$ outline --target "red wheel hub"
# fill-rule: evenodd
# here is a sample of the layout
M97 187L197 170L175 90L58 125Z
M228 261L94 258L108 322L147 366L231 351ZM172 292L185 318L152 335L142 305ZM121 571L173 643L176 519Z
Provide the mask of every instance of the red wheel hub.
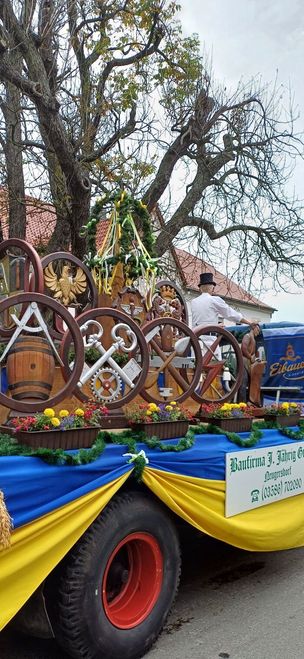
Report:
M163 556L157 540L152 535L143 532L130 534L120 542L112 553L107 564L102 583L102 601L105 612L110 622L119 629L129 629L142 623L150 613L158 599L161 590L163 578Z

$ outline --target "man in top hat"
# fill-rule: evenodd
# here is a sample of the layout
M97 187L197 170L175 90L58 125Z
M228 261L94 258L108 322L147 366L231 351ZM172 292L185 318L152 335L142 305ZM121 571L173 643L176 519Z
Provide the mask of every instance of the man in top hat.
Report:
M216 283L211 272L200 273L200 279L199 283L200 295L191 302L192 320L192 327L194 328L198 326L217 325L220 316L230 321L237 323L250 325L252 328L257 326L258 322L244 318L242 314L232 308L219 297L212 294Z

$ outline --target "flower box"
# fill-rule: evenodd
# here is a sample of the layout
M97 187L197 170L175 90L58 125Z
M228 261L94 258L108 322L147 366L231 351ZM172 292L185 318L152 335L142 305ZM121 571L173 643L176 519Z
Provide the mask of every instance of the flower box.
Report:
M108 416L104 417L100 422L100 426L102 430L108 430L110 431L118 429L123 429L128 428L128 422L124 414L120 413L116 413L110 412Z
M108 411L104 406L98 406L94 402L89 402L85 409L76 408L72 413L65 409L59 410L56 415L55 409L49 408L45 408L42 412L38 412L31 416L22 414L8 420L8 425L13 431L13 433L18 442L36 448L38 447L52 449L78 449L91 447L95 440Z
M300 418L300 414L281 415L271 414L264 414L264 421L267 422L271 422L276 423L284 427L290 427L298 425Z
M17 431L13 435L19 443L28 445L34 448L42 447L52 449L65 449L63 450L86 448L91 447L95 440L100 429L100 427L94 426L86 427L73 429L61 430L31 431Z
M252 417L242 417L235 418L223 417L197 417L198 423L207 423L218 427L226 431L239 433L240 432L247 432L251 430L252 422Z
M181 437L185 436L187 432L189 425L189 421L185 420L177 420L175 421L162 421L158 422L144 423L130 424L134 430L143 431L149 437L155 436L159 439L169 439Z
M148 403L141 403L125 408L125 414L127 419L128 425L132 427L134 431L143 431L149 437L155 436L159 439L171 439L185 436L189 426L189 422L192 417L189 411L180 407L177 402L173 401L166 401L168 402L156 404L155 402Z
M250 414L256 419L264 419L264 417L265 413L264 408L263 408L254 407L250 408Z

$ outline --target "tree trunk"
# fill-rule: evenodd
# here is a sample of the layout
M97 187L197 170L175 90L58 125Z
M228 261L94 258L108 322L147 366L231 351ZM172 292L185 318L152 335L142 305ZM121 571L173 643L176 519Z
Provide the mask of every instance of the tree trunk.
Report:
M20 92L12 83L6 82L6 97L2 107L6 129L6 136L5 155L7 171L7 177L6 177L8 193L9 219L9 237L26 239L26 208L23 169L22 146L21 115L22 113L20 100L21 96ZM21 70L22 62L17 50L11 52L12 62L17 69Z
M82 259L86 251L86 237L80 236L79 234L81 227L87 223L89 218L90 204L90 191L85 192L83 189L78 192L77 196L75 190L74 191L72 203L72 226L73 224L71 239L71 250L74 255L81 259Z

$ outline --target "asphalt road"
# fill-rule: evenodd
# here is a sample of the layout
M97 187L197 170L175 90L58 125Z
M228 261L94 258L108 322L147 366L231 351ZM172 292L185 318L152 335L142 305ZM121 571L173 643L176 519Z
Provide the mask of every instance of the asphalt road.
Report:
M304 549L258 554L245 552L206 538L191 536L185 544L183 552L183 576L177 601L164 630L153 649L146 656L150 659L218 659L303 659L303 621L304 617L303 580ZM0 659L68 659L53 641L43 641L18 635L8 628L0 634Z

